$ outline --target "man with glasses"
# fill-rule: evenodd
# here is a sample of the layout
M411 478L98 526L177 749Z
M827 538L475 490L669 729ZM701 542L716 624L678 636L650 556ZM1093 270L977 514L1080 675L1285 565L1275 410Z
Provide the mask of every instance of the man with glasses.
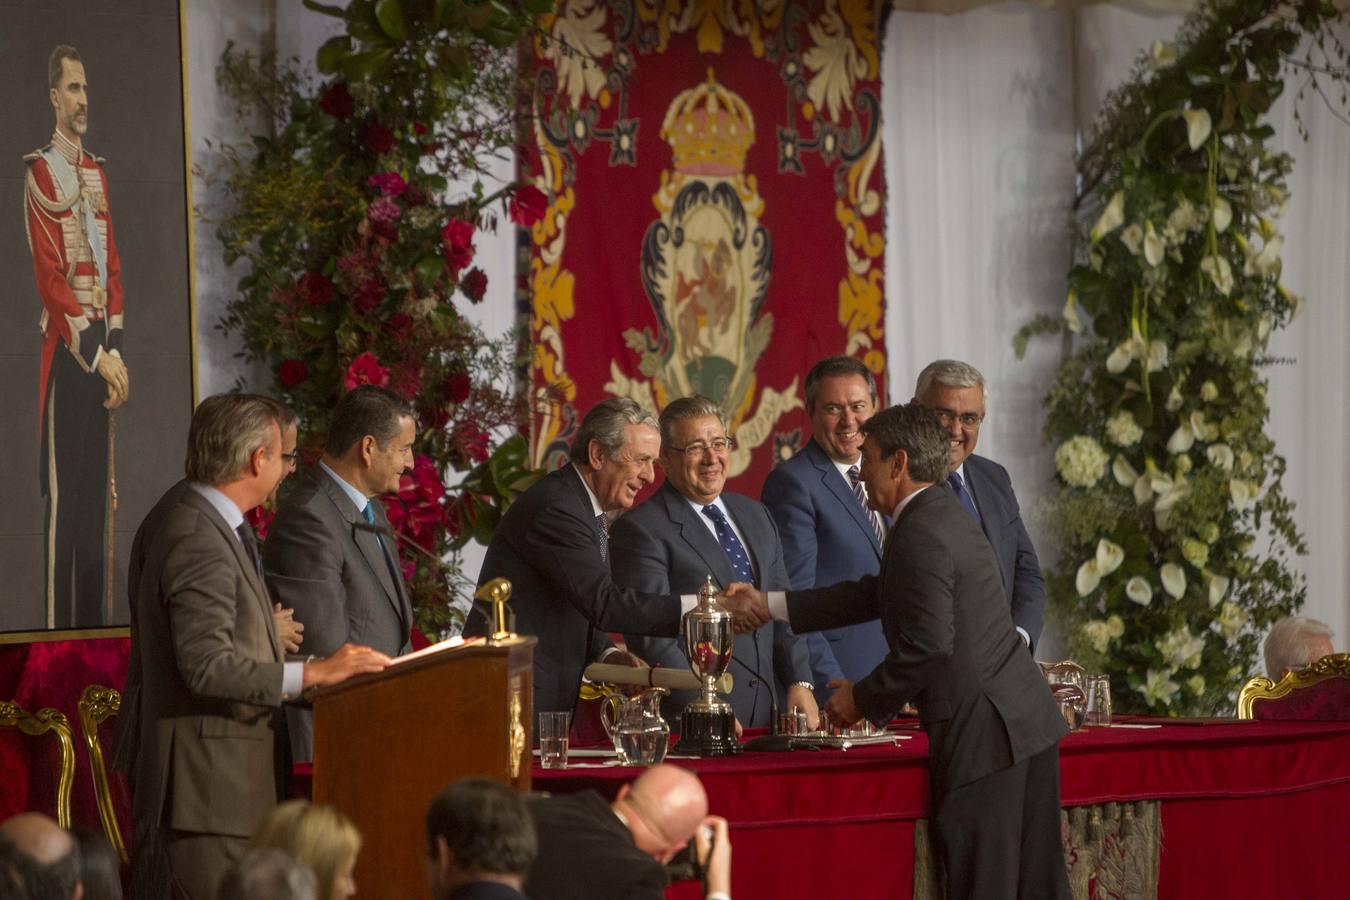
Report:
M766 507L750 498L724 491L729 455L734 446L721 410L707 398L696 396L674 400L660 415L661 444L660 461L666 477L660 491L615 522L611 536L611 565L616 583L634 590L657 594L696 594L709 575L720 589L734 581L751 583L763 590L784 590L790 587L778 530ZM818 719L807 649L786 623L777 622L736 638L733 650L734 687L728 698L738 720L746 727L769 726L774 705L801 708L814 728ZM627 646L649 663L682 670L690 665L682 646L674 639L627 635ZM676 716L698 693L677 691L667 698L667 717Z
M1033 651L1042 629L1047 596L1036 551L1021 518L1018 504L1007 470L997 463L974 453L986 411L985 380L979 371L965 362L947 359L932 362L919 374L914 400L936 412L949 440L950 468L947 482L969 515L980 524L996 554L1016 630Z

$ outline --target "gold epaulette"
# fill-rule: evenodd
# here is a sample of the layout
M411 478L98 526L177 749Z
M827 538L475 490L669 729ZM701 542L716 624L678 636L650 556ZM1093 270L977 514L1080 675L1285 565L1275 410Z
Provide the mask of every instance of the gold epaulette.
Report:
M31 152L23 156L23 160L26 164L31 165L43 156L44 152L51 146L49 144Z

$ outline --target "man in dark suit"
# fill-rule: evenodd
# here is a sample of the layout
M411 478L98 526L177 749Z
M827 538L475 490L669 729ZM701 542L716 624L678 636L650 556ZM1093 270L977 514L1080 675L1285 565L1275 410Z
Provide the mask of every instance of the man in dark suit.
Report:
M694 839L694 853L706 872L707 900L730 900L731 849L725 819L707 814L707 796L696 775L667 763L650 769L631 784L622 786L612 804L593 791L554 796L534 795L527 800L539 839L539 852L524 887L531 900L663 900L668 879L665 866Z
M148 550L139 581L133 639L140 649L142 680L133 816L136 824L138 868L164 851L178 892L192 900L211 900L223 871L240 856L256 824L277 802L279 752L274 733L275 707L310 687L335 683L359 672L379 671L389 659L363 646L345 645L328 659L284 664L271 601L263 583L254 534L243 517L273 492L286 471L276 404L254 395L226 394L205 399L194 414L188 440L186 471L189 484L178 504L167 512Z
M880 616L891 649L873 673L854 684L841 680L826 707L832 722L848 725L863 717L882 726L907 702L914 701L929 739L931 816L938 854L945 868L949 897L963 898L1069 897L1060 839L1058 741L1067 730L1042 676L1014 629L1003 594L997 561L978 526L943 482L948 469L948 441L931 410L912 403L883 411L865 423L862 472L874 508L891 510L894 519L878 576L813 590L766 596L747 586L732 586L726 603L738 617L738 627L752 627L771 616L804 631Z
M656 419L631 399L613 398L598 403L585 416L570 450L570 464L543 477L512 504L496 528L484 560L478 584L503 576L513 584L509 608L515 613L516 631L539 638L534 653L534 706L536 711L572 711L585 665L595 661L613 661L618 654L607 636L607 632L676 636L682 615L696 604L697 596L652 595L621 588L612 580L609 563L608 532L610 518L632 506L638 493L653 481L660 440ZM465 634L484 635L490 626L480 609L469 614Z
M396 546L379 496L397 492L402 474L412 468L415 433L413 410L399 396L381 387L363 384L343 396L332 413L322 459L303 475L298 486L289 494L271 525L262 551L267 583L273 597L292 609L307 627L298 653L326 656L348 641L365 645L392 657L409 651L413 613ZM309 761L312 755L312 712L306 708L286 707L292 752L296 761Z
M659 418L662 443L660 459L666 478L661 490L615 522L610 538L614 580L622 586L654 594L696 594L710 574L718 588L734 581L752 582L762 590L785 590L790 586L776 526L763 505L741 495L723 491L732 444L722 412L711 400L697 396L674 400L665 407ZM751 728L768 726L772 709L796 706L805 711L813 728L819 723L806 647L785 623L775 623L736 638L733 655L738 664L729 701L740 724ZM687 670L689 662L680 641L626 634L627 648L651 665ZM699 694L694 691L675 691L665 705L666 718L672 718Z
M766 480L760 497L779 527L792 589L804 589L857 579L878 571L886 519L869 507L859 471L862 436L858 427L876 411L876 389L872 374L858 358L836 355L814 365L805 380L806 407L812 423L811 441L791 459L776 466ZM817 700L823 703L829 697L828 683L837 679L860 680L883 659L888 649L880 623L875 621L800 636L808 646Z
M523 798L507 785L489 778L464 778L441 790L433 800L427 813L428 871L433 900L525 900L521 888L538 852L535 829Z
M1006 468L974 452L986 411L985 378L972 366L956 360L938 360L925 367L917 381L915 401L936 411L948 436L950 453L948 483L970 516L979 523L997 557L1005 594L1010 604L1013 622L1026 645L1034 651L1042 629L1047 595L1036 552L1021 518L1018 503Z

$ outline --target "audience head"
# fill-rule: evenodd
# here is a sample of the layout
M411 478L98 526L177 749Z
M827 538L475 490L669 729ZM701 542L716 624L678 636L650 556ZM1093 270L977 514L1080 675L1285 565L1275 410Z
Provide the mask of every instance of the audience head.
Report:
M874 375L860 359L850 356L833 356L816 363L805 377L806 406L812 425L812 437L833 461L851 464L857 462L862 440L858 427L875 412L877 397Z
M667 862L686 846L709 812L705 790L695 774L676 766L663 764L651 768L629 785L621 787L613 805L625 821L637 847L663 864Z
M1323 622L1304 616L1295 615L1282 618L1273 625L1264 644L1264 655L1268 677L1277 681L1289 672L1302 669L1324 656L1334 653L1332 630Z
M585 416L570 449L570 458L587 481L604 511L621 511L632 507L638 493L655 480L654 464L660 448L659 424L656 418L633 400L626 398L612 398L596 403Z
M71 831L79 848L80 866L80 879L83 884L83 900L121 900L123 895L121 876L122 862L117 852L102 832L88 828L78 827Z
M427 814L428 870L433 899L444 900L459 886L473 881L493 881L505 883L519 890L537 854L537 842L533 824L522 798L509 786L489 778L464 778L445 788L433 799Z
M84 893L80 878L80 853L74 838L51 818L39 813L21 813L0 824L0 840L8 844L5 866L17 870L17 877L0 874L0 886L7 880L22 884L26 893L18 895L33 900L80 900Z
M263 820L251 842L252 848L272 848L286 852L314 872L317 882L319 900L344 900L356 894L353 872L361 842L359 832L349 819L333 807L294 800L281 804Z
M934 410L947 435L950 455L949 470L955 472L976 448L981 425L986 413L986 387L984 378L979 371L969 364L955 360L943 359L930 364L919 374L914 400Z
M865 438L862 453L861 477L867 486L869 505L886 515L893 513L898 503L918 487L945 481L947 473L948 442L939 421L928 407L913 403L893 406L877 414L861 426Z
M726 420L719 407L709 399L696 395L675 400L666 406L659 418L661 438L661 462L667 478L678 492L695 503L709 504L719 496L725 485L729 455L734 443L728 432Z
M276 488L289 469L289 464L283 456L278 404L271 399L251 394L231 393L211 396L203 400L194 412L190 426L185 470L189 480L220 488L229 487L245 512L263 502Z
M283 850L272 848L255 848L249 850L226 872L217 890L216 900L320 900L316 877L310 869Z
M398 491L400 475L412 470L413 446L416 436L416 422L413 409L403 398L388 389L372 385L361 385L348 392L340 399L331 416L324 451L330 466L341 466L341 474L369 497Z

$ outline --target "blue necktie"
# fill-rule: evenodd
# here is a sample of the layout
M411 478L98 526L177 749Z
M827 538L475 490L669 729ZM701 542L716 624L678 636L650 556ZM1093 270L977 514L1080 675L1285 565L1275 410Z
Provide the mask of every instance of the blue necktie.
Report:
M977 524L982 524L982 519L970 495L965 489L962 478L958 472L951 472L948 477L948 482L960 502Z
M380 548L395 585L399 584L400 576L399 568L395 563L383 539L383 535L376 533L374 536ZM362 510L362 515L366 522L373 525L377 524L373 506L373 500L369 500Z
M719 507L710 504L702 507L702 513L713 522L720 545L727 557L735 580L754 585L754 574L746 549L736 535L729 522Z

